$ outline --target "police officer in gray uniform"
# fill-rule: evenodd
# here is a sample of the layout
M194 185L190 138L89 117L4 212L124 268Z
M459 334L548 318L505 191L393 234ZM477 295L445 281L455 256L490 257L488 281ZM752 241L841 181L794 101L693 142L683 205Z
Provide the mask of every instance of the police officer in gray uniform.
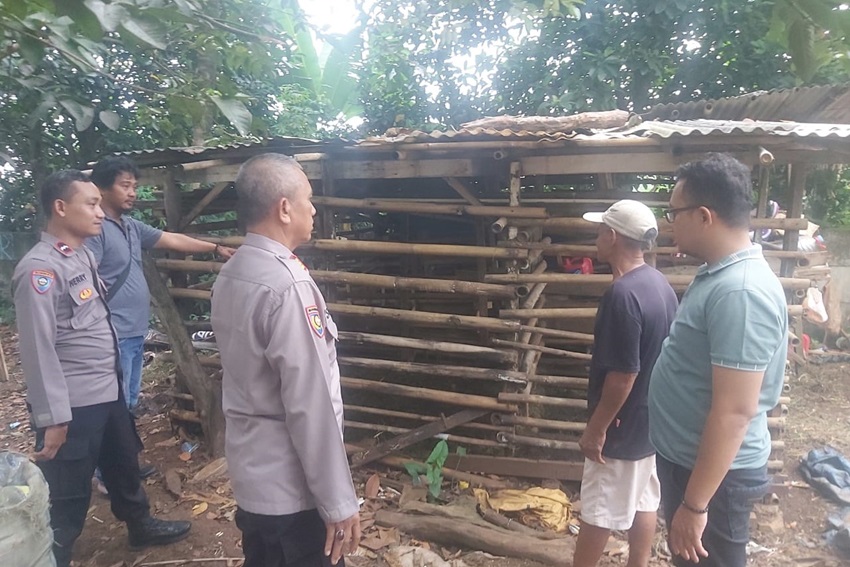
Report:
M50 486L51 524L54 530L54 553L59 567L70 565L73 544L82 531L90 502L92 472L99 466L110 495L112 513L128 525L130 548L170 543L186 537L191 525L186 521L162 521L151 517L147 498L140 482L137 454L142 445L123 397L116 336L106 304L104 287L96 275L94 258L82 244L85 238L99 233L104 215L100 205L100 192L80 170L64 170L47 177L39 197L47 224L40 241L19 262L12 277L22 364L27 386L27 401L36 433L36 461Z
M295 160L277 153L256 156L242 166L236 178L240 223L248 228L244 244L222 268L212 291L212 324L220 351L223 370L223 403L226 421L226 456L237 505L236 522L242 533L246 567L316 567L345 564L341 557L358 549L360 537L359 506L351 478L342 435L342 404L335 344L338 330L314 281L292 250L311 239L314 212L310 183Z

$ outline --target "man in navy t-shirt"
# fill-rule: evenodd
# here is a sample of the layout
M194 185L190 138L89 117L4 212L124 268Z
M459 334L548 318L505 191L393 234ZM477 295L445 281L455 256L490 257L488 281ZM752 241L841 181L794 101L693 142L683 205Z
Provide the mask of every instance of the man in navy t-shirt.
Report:
M588 403L590 418L579 443L585 459L581 490L581 526L573 562L574 567L596 566L612 530L629 530L629 567L647 566L649 560L660 499L660 487L655 467L655 452L649 440L647 400L650 375L678 308L676 295L663 275L644 261L644 252L650 249L658 233L656 218L646 205L632 200L621 200L602 213L586 213L583 218L599 224L596 242L598 260L611 266L613 282L600 301L594 331L594 346L589 378Z

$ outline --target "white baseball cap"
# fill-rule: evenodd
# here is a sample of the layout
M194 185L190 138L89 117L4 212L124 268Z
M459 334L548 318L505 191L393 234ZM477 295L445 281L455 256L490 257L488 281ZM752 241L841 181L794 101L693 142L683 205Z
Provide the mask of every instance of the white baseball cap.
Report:
M618 233L637 241L652 242L658 235L657 220L650 208L638 201L625 199L612 204L605 212L589 212L584 214L582 218L587 221L595 223L602 223L611 228Z

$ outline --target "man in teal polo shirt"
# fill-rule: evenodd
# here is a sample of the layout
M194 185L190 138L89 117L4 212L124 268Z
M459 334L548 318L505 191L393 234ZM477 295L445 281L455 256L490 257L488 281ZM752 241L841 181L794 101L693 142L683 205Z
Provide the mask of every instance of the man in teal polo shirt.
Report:
M727 154L710 154L707 158L680 166L667 213L679 251L705 260L685 294L651 377L649 396L650 438L657 451L657 465L670 544L677 565L745 566L750 514L755 501L766 491L768 480L766 466L771 447L766 412L776 405L782 388L787 346L787 303L781 284L764 259L760 247L751 243L748 233L752 196L750 169Z

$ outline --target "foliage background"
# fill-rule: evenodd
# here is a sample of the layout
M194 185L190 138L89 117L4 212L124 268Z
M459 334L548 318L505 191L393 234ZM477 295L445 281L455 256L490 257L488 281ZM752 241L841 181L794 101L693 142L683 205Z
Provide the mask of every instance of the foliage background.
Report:
M221 143L280 135L320 138L363 136L393 127L430 129L451 127L486 114L561 114L615 108L641 112L653 104L734 95L761 89L844 82L850 78L850 13L845 0L507 0L361 0L349 33L334 36L312 26L295 0L0 0L0 225L0 230L30 230L35 226L34 189L49 172L66 167L82 167L107 152ZM850 221L850 202L822 198L850 193L847 175L835 170L835 179L815 174L809 212L832 224Z

